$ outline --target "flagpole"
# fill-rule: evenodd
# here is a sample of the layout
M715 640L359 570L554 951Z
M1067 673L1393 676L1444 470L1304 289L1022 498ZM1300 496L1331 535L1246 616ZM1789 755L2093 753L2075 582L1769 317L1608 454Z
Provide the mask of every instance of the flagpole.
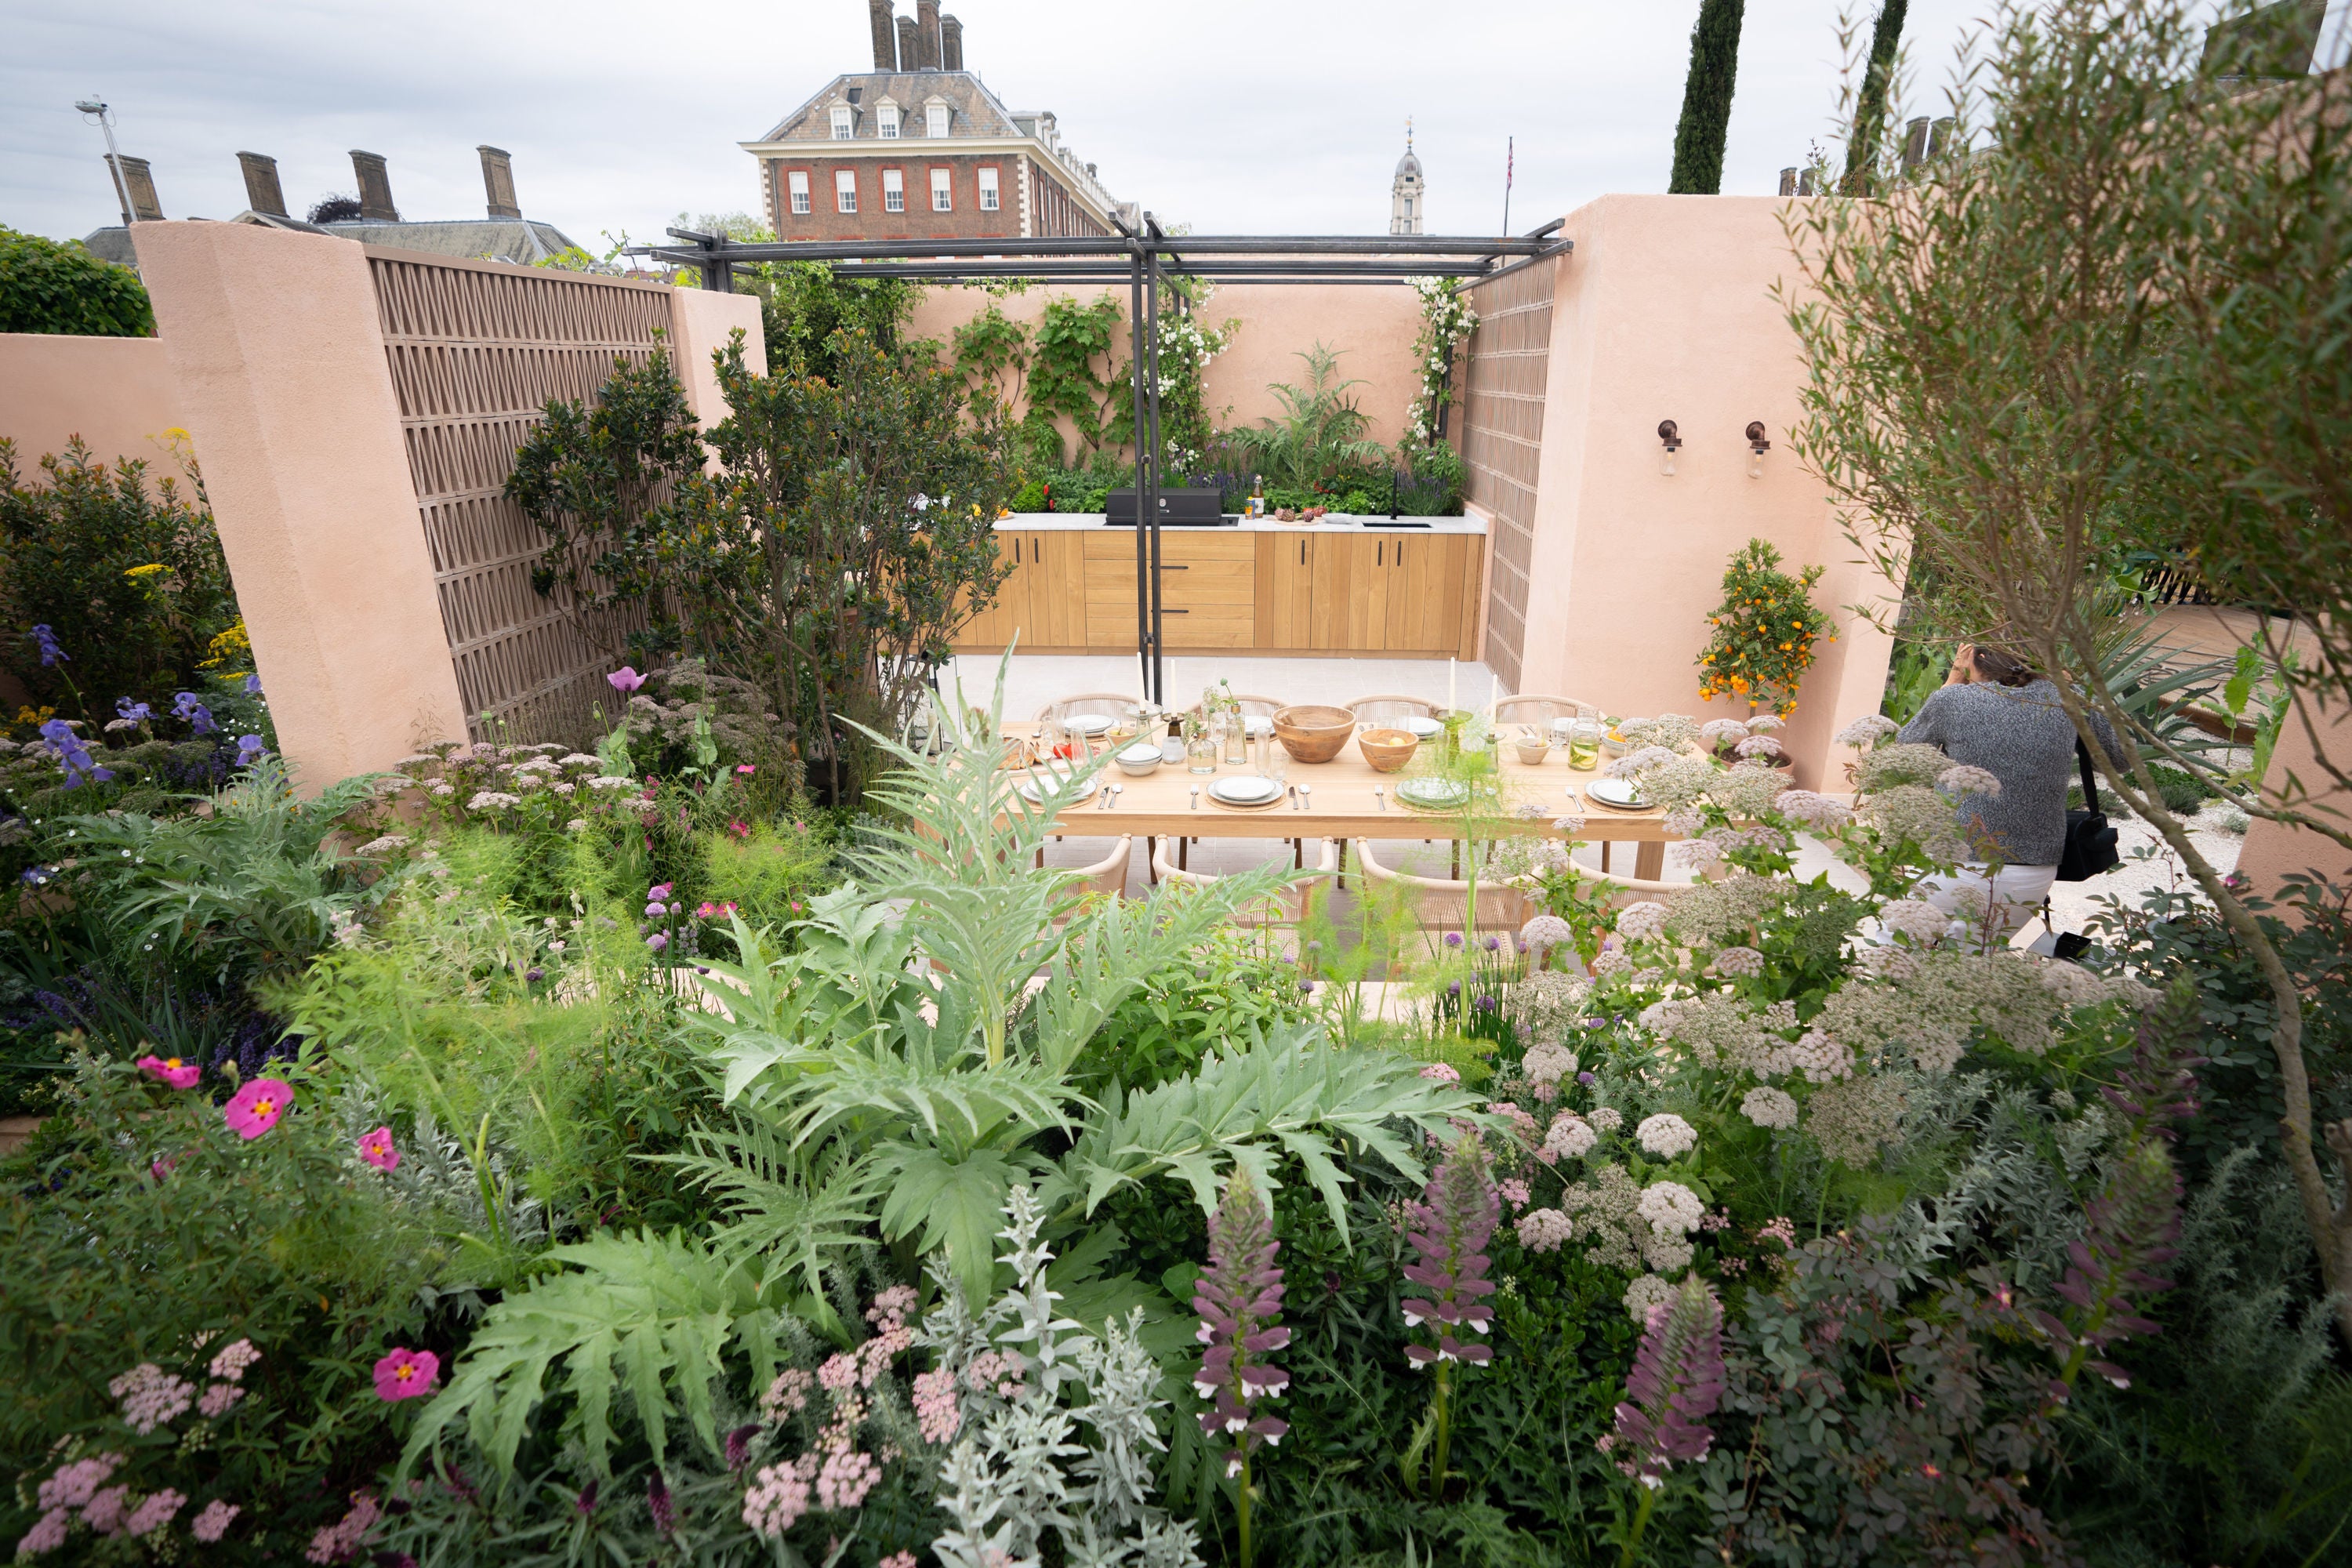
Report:
M1511 233L1508 216L1515 160L1515 138L1507 137L1507 169L1505 199L1503 208L1502 234L1507 236Z

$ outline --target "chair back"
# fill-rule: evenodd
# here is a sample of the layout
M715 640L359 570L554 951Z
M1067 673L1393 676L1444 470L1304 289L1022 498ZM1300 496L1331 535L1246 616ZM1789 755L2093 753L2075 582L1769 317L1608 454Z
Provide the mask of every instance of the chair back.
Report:
M1276 895L1252 902L1234 913L1229 923L1243 927L1296 926L1301 920L1313 882L1299 882ZM1169 858L1175 840L1164 837L1157 841L1152 858L1153 870L1160 882L1198 889L1206 888L1223 879L1180 868ZM1338 866L1338 841L1322 839L1317 864L1310 868L1326 875L1336 872Z
M1373 840L1357 839L1353 843L1361 875L1370 882L1402 890L1425 931L1465 931L1471 884L1465 880L1423 877L1382 865ZM1528 918L1532 907L1526 889L1513 879L1479 879L1477 929L1482 931L1516 932Z
M1068 868L1076 879L1072 889L1081 893L1115 899L1124 896L1131 858L1133 836L1125 836L1114 840L1110 853L1101 860L1091 865Z
M1360 698L1345 705L1352 711L1359 722L1389 722L1408 718L1437 719L1440 710L1436 703L1407 695L1385 694Z
M1544 719L1573 718L1580 708L1590 709L1596 713L1602 711L1598 706L1574 698L1552 694L1523 693L1501 699L1496 705L1496 722L1538 723Z

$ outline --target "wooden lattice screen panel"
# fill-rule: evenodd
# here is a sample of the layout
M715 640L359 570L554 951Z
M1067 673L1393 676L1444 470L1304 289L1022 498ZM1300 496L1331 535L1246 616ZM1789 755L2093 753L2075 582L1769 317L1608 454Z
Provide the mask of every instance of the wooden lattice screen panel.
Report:
M560 605L534 590L530 577L547 538L502 492L515 458L550 399L591 400L611 374L616 356L641 363L656 349L656 332L671 332L671 290L665 286L367 248L420 516L432 557L445 628L469 730L479 740L494 729L516 739L576 739L585 733L612 658L581 636Z
M1515 689L1521 675L1555 282L1555 266L1538 263L1467 290L1479 320L1469 342L1465 383L1462 448L1468 474L1467 497L1489 511L1494 519L1490 554L1486 662Z

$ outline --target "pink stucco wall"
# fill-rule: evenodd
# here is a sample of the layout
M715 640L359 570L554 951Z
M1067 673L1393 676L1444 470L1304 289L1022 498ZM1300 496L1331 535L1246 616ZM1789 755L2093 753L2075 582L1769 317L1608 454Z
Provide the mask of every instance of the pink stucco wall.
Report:
M713 367L713 354L726 347L733 330L745 331L745 362L757 374L767 373L760 303L756 297L682 289L673 290L670 300L673 364L690 408L706 431L727 418L729 412ZM706 466L715 471L719 462L715 452L709 453Z
M1857 561L1818 479L1804 472L1788 445L1805 369L1771 287L1796 272L1773 198L1610 195L1569 214L1562 231L1576 248L1558 261L1529 588L1521 690L1570 694L1619 713L1746 713L1745 703L1699 703L1697 668L1727 558L1753 536L1778 545L1788 567L1829 566L1813 597L1837 622L1839 641L1822 645L1787 737L1804 784L1842 789L1841 756L1828 738L1847 718L1876 711L1892 642L1843 606L1893 596L1883 578ZM1761 479L1749 479L1746 425L1761 418L1772 444ZM1675 419L1683 443L1673 478L1662 475L1658 423Z
M465 721L411 477L365 251L345 240L226 223L152 222L132 231L186 422L202 458L206 485L284 753L305 791L389 764L430 741L464 739Z
M2352 827L2352 791L2339 786L2319 767L2312 732L2315 728L2329 760L2336 767L2352 772L2352 713L2340 710L2318 711L2308 727L2299 714L2291 714L2273 752L2264 789L2273 801L2280 799L2291 774L2297 789L2294 804L2341 827ZM2248 831L2237 867L2258 895L2277 900L2286 874L2315 872L2341 888L2352 888L2352 852L2315 832L2256 819Z
M185 424L163 344L160 339L0 333L0 437L15 440L20 473L35 474L41 456L62 450L72 436L81 436L96 459L110 463L121 458L143 458L166 472L172 471L167 451L156 437Z
M1210 365L1203 383L1213 420L1220 426L1253 426L1281 410L1270 388L1276 383L1304 384L1306 366L1297 354L1319 342L1340 353L1338 375L1365 383L1352 391L1371 424L1370 438L1392 445L1402 432L1405 413L1420 387L1412 349L1422 321L1419 298L1406 286L1236 285L1216 289L1197 314L1205 326L1239 323L1231 343ZM982 312L992 298L980 289L941 287L924 289L909 325L912 335L950 342L954 328ZM1121 304L1121 325L1111 356L1113 367L1124 366L1129 353L1125 313L1129 294L1124 287L1043 285L996 302L1007 317L1034 325L1054 296L1074 296L1087 300L1108 291Z

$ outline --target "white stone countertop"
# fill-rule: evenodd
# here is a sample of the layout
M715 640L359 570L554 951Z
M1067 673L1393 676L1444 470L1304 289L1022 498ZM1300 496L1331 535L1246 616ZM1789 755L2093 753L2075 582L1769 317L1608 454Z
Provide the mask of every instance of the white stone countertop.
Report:
M1265 532L1356 532L1483 535L1488 531L1485 518L1474 515L1412 520L1429 524L1425 527L1392 525L1385 516L1363 517L1329 512L1316 522L1283 521L1274 517L1243 518L1236 523L1219 527L1190 526L1163 526L1163 534L1221 534ZM1017 512L997 521L998 530L1036 531L1097 530L1107 529L1106 513L1058 512Z

